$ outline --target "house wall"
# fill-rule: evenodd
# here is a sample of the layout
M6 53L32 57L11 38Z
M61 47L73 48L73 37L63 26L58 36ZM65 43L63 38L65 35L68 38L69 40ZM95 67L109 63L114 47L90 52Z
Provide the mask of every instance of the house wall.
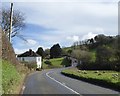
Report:
M32 62L36 62L36 57L18 57L18 60L21 61Z
M41 59L43 58L39 57L36 57L37 64L37 68L41 68L42 66L42 60Z
M70 59L72 60L72 66L77 66L78 62L78 60L74 58Z
M16 58L20 61L31 62L36 62L37 66L37 68L41 68L42 64L42 62L41 57L18 57Z

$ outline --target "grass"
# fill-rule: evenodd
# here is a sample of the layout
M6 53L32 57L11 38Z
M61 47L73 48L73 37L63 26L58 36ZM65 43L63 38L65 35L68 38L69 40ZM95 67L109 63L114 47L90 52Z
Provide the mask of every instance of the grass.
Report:
M93 83L104 86L108 86L107 87L119 90L120 88L120 84L118 72L114 71L99 71L93 70L95 71L89 70L91 71L87 70L89 71L74 69L65 69L67 70L63 70L62 73L63 74L67 76L69 76L73 78L79 79L85 81Z
M29 69L22 64L14 65L9 62L5 60L2 60L2 67L1 65L2 69L1 67L2 71L2 94L19 94L21 90L21 88L23 84L24 80L26 76L30 71Z
M52 59L50 60L53 66L58 67L58 68L63 67L61 64L63 60L63 58L54 58L56 59Z
M56 58L48 60L51 62L51 65L45 64L45 60L46 62L45 58L42 63L43 70L44 69L57 68L62 68L63 67L62 62L64 58Z
M2 86L3 94L7 94L14 93L13 91L14 91L13 85L16 84L16 87L19 83L20 79L20 75L17 71L15 67L15 65L14 67L11 63L10 65L10 62L3 60L2 61Z

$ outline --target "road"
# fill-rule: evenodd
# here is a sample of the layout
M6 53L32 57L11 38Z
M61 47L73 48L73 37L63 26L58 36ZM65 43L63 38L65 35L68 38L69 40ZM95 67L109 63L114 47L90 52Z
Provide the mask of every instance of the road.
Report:
M24 87L23 95L24 94L77 94L81 96L87 96L89 94L95 94L94 96L101 96L101 94L108 94L107 96L111 96L109 94L113 94L112 96L117 96L119 95L114 95L114 94L118 94L118 92L116 91L114 91L110 89L105 88L95 85L88 83L78 80L70 78L65 76L60 73L63 68L59 69L56 69L46 70L35 72L29 75L25 82ZM94 95L90 95L92 96ZM105 96L107 95L103 95Z

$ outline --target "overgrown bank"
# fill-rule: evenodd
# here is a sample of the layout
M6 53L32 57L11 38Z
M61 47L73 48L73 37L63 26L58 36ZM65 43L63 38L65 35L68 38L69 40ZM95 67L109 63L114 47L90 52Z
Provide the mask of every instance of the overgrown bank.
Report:
M1 77L2 81L2 94L19 94L20 91L26 75L30 72L28 68L22 64L17 61L14 50L11 43L9 42L7 37L6 37L4 33L3 33L1 37L2 37L2 50L1 48L0 53L2 56L1 60L2 59L1 65L3 66L0 66L0 70L2 70L2 77L1 75L2 79ZM1 30L0 32L1 34Z
M18 66L20 67L19 71L17 70L15 66L8 61L4 60L2 60L2 93L5 94L19 94L20 90L21 90L22 84L26 74L24 71L26 71L25 68L22 66ZM23 67L24 69L22 69Z
M119 75L118 76L119 73L115 71L102 71L98 70L100 71L93 70L95 71L90 70L84 71L86 70L71 69L65 69L67 70L63 70L61 73L66 76L71 77L76 79L81 80L92 83L98 85L106 87L117 90L120 90L120 86Z

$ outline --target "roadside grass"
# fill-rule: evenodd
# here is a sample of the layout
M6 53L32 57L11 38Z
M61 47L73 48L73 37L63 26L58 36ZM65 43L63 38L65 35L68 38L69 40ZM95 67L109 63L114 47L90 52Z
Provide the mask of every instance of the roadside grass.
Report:
M49 62L51 62L51 64L47 64L45 63L46 59L43 59L42 66L43 69L58 68L62 68L63 67L62 62L64 58L56 58L52 59L49 59Z
M24 79L27 74L28 72L29 74L29 72L28 68L23 65L18 65L20 64L16 65L16 66L5 60L2 60L2 94L19 94L21 90L22 84L23 86Z
M92 83L103 86L118 90L120 90L120 83L119 78L120 80L119 76L120 72L112 71L102 71L104 70L100 71L94 70L95 71L90 70L84 71L86 70L79 70L76 68L70 68L72 69L67 69L62 71L61 73L67 76L81 80Z
M14 88L13 87L14 84L16 84L16 87L19 83L20 79L20 75L17 71L15 67L15 65L14 67L11 63L10 65L10 62L3 60L2 61L2 86L3 94L8 94L13 93Z

